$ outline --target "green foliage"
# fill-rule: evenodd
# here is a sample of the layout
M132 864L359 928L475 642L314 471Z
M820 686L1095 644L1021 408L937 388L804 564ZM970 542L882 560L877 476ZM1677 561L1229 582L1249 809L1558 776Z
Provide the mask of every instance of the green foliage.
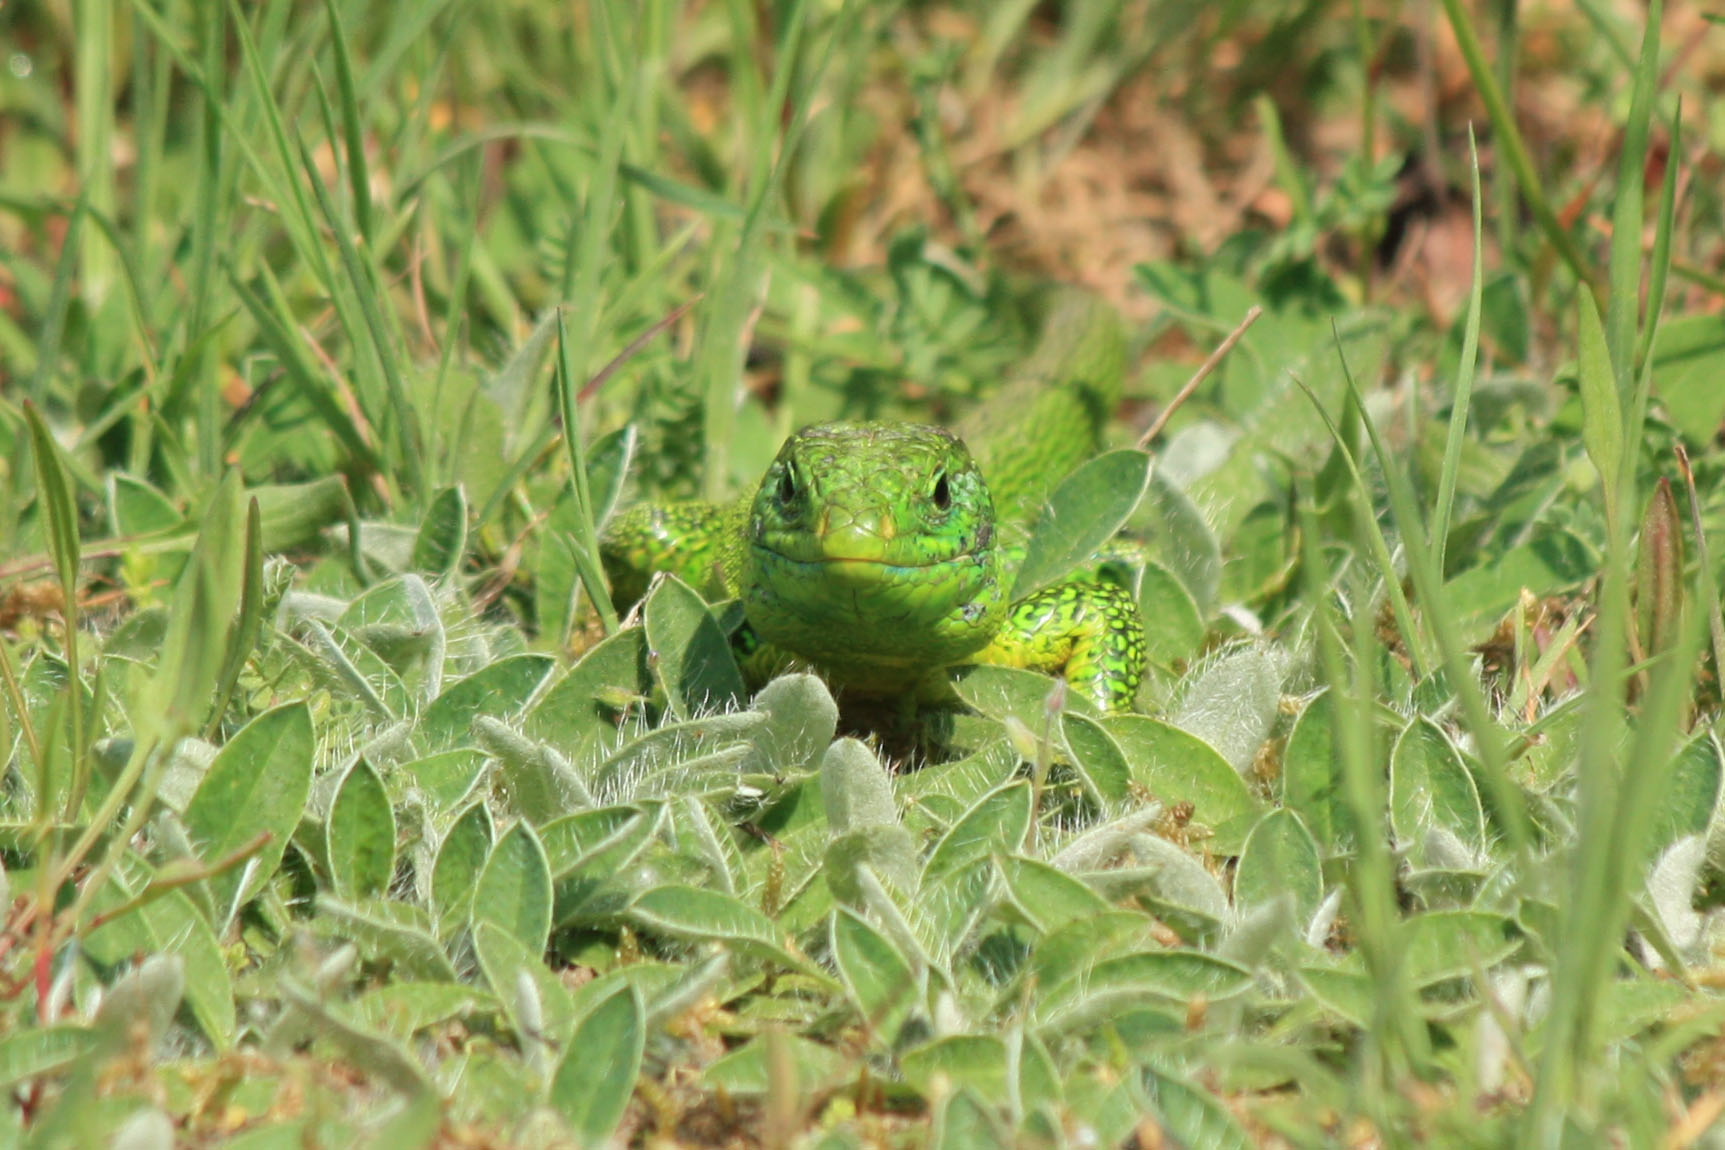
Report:
M1401 211L1400 115L1379 89L1419 34L1363 7L1157 4L424 4L145 1L11 8L0 98L0 440L0 616L1 1132L36 1144L701 1141L752 1133L780 1145L1185 1144L1649 1144L1701 1134L1724 1009L1716 989L1725 832L1718 659L1724 339L1705 262L1717 245L1716 124L1684 134L1678 95L1699 85L1661 53L1658 4L1637 31L1584 4L1602 46L1569 69L1620 136L1608 163L1551 161L1517 95L1516 6L1441 6L1488 122L1490 156L1425 154L1445 192L1472 201L1472 273L1454 321L1416 304L1376 262ZM1208 251L1192 237L1131 273L1156 315L1135 329L1131 400L1162 407L1192 369L1180 349L1211 346L1255 304L1264 314L1146 452L1123 424L1028 523L1016 596L1073 577L1119 581L1144 611L1151 665L1134 714L1105 717L1040 674L994 666L958 670L953 704L907 738L888 715L873 740L817 677L792 670L761 685L734 642L738 610L672 578L618 619L596 560L596 532L630 499L745 492L790 428L824 418L955 418L1023 360L1051 295L1006 242L1061 198L1059 161L1150 92L1198 124L1253 124L1289 213L1274 233L1246 205ZM1368 142L1328 168L1310 156L1313 124L1341 104ZM868 204L880 167L927 184L925 203ZM1244 154L1219 132L1192 156Z

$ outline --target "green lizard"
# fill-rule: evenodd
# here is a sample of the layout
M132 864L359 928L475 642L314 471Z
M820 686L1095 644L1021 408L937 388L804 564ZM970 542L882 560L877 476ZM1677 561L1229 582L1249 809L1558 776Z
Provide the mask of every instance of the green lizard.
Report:
M858 695L926 699L945 694L945 669L968 663L1004 664L1063 675L1070 686L1110 712L1129 709L1144 667L1143 625L1132 596L1114 584L1074 577L1011 603L1008 598L1030 518L1059 480L1097 451L1104 426L1121 393L1125 343L1118 314L1096 301L1072 295L1054 307L1037 351L1024 371L960 425L957 434L935 426L888 422L819 424L790 437L752 495L727 505L696 502L639 505L613 520L601 537L601 556L620 605L640 598L652 573L668 570L698 588L718 585L741 600L748 628L737 644L747 672L757 679L798 663L810 665L836 686Z

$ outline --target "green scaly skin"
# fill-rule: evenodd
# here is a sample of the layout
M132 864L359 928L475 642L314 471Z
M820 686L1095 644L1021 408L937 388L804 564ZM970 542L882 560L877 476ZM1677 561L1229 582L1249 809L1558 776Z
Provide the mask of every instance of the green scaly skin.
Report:
M1054 673L1109 712L1129 709L1143 670L1144 630L1133 598L1114 584L1072 578L1012 603L1008 598L1028 520L1060 479L1097 451L1107 418L1119 400L1124 356L1120 322L1111 309L1075 296L1055 307L1041 345L1025 371L960 426L964 438L940 427L901 423L829 423L806 428L789 438L753 495L729 505L690 502L641 505L618 517L601 536L602 557L620 605L640 598L652 573L670 571L695 587L740 598L752 633L741 645L746 670L759 679L799 662L812 666L837 687L865 696L946 698L945 669L977 661Z

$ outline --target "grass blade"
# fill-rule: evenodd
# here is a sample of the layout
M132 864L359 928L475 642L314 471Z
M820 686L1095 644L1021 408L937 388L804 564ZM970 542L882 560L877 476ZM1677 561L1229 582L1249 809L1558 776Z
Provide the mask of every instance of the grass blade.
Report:
M573 358L561 310L557 313L558 355L556 374L556 395L563 425L563 440L570 462L576 510L576 537L573 541L572 551L580 578L590 600L598 610L607 636L618 630L618 622L608 588L597 560L599 553L589 485L579 407L572 365Z
M1473 266L1462 348L1431 531L1435 563L1440 574L1446 570L1446 553L1455 493L1473 388L1476 377L1484 281L1482 197L1477 145L1470 127L1469 135L1473 212Z
M73 775L66 792L66 804L62 818L75 822L82 807L88 780L89 763L84 742L82 667L79 649L78 579L80 542L71 486L59 447L34 404L26 402L24 409L34 457L40 507L47 524L49 549L60 586L64 651L69 679L67 708L70 737L68 741Z
M1637 321L1643 265L1641 242L1644 223L1644 184L1652 109L1656 93L1662 0L1650 0L1639 58L1633 74L1632 103L1620 152L1613 208L1605 334L1610 353L1611 368L1619 394L1627 398L1632 385Z
M336 0L325 0L325 9L331 25L331 45L334 56L346 155L346 167L357 229L363 242L370 247L375 241L369 171L354 79L348 52L348 37Z
M1557 217L1546 195L1502 88L1488 63L1470 16L1459 0L1442 0L1445 12L1491 123L1494 138L1535 218L1545 235L1573 274L1584 284L1592 284L1587 264L1571 236Z

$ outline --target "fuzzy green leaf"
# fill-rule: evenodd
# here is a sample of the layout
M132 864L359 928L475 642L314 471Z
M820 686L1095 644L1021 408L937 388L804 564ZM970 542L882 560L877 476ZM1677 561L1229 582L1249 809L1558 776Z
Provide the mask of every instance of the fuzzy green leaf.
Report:
M632 1095L644 1052L646 1027L639 995L626 985L597 1005L580 1023L549 1085L548 1102L564 1117L582 1147L604 1146L621 1120Z
M1016 602L1066 576L1079 565L1092 559L1100 547L1116 534L1136 510L1148 484L1152 460L1148 453L1131 448L1104 453L1079 467L1056 487L1038 516L1010 597Z
M1242 850L1235 874L1235 903L1241 907L1260 905L1286 895L1291 899L1297 922L1302 928L1310 921L1324 895L1322 866L1316 842L1295 811L1284 808L1268 812L1251 831Z
M494 845L475 887L472 914L475 920L489 922L508 933L529 950L540 951L545 947L551 924L553 893L551 875L544 848L530 824L518 820Z
M310 790L314 757L314 737L310 712L304 703L292 703L263 713L232 737L214 760L183 814L186 829L207 862L218 860L265 834L268 838L250 866L231 869L205 880L220 921L224 922L274 874L293 831L298 825Z
M1166 804L1192 802L1192 821L1212 830L1211 849L1228 854L1237 852L1258 815L1260 805L1240 775L1211 745L1178 727L1145 716L1130 715L1105 718L1104 726L1124 752L1135 782Z
M341 898L351 901L386 893L394 876L396 824L389 796L381 778L363 756L356 759L340 783L332 803L326 828L327 850L333 889Z
M493 847L494 833L490 811L485 802L477 801L471 804L453 821L438 847L431 876L431 902L437 913L441 935L469 922L474 895L480 875Z
M672 576L658 582L646 599L642 609L652 671L669 698L674 714L683 717L737 707L747 694L729 642L709 608L693 590Z

